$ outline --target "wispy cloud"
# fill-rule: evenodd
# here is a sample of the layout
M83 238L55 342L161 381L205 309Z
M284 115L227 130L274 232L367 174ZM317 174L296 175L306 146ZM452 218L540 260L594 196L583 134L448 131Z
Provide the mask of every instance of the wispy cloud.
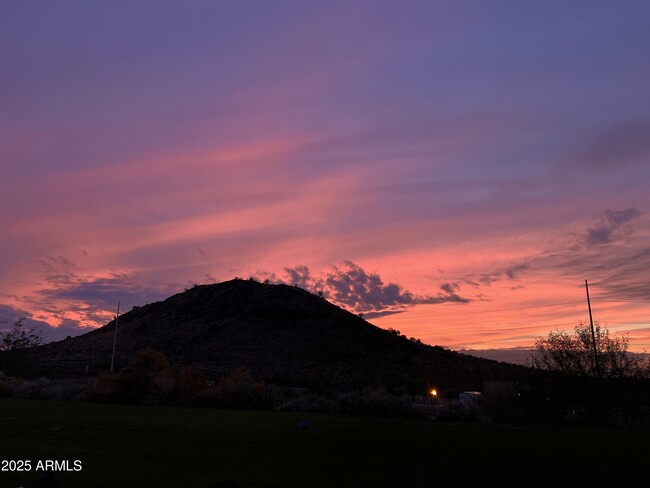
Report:
M35 319L31 313L5 304L0 304L0 333L9 331L18 320L22 319L25 327L32 328L37 332L41 333L45 343L64 339L69 336L75 336L89 331L89 327L83 327L74 321L66 321L57 327L55 327L44 321Z
M86 327L103 325L111 319L119 301L123 309L129 309L133 306L153 302L167 297L178 290L178 285L163 284L143 286L137 277L127 272L111 272L88 274L83 273L72 260L63 256L43 258L40 262L42 269L42 286L27 295L11 295L12 301L34 311L34 315L26 312L23 316L67 330L78 333Z
M578 137L575 144L579 147L566 159L593 168L612 170L619 170L623 167L646 163L650 157L650 118L636 118L632 119L621 120L604 125L591 130Z
M213 282L261 268L300 286L320 286L344 306L378 314L407 311L394 318L428 326L432 321L421 310L481 308L490 297L494 306L517 297L562 294L580 276L600 281L613 296L643 297L648 274L650 118L648 91L650 45L645 2L636 1L613 8L605 2L590 2L589 16L578 2L568 2L558 23L555 2L415 2L273 2L188 2L186 9L158 1L155 17L146 2L85 2L69 12L53 2L4 2L0 18L3 101L0 117L0 220L3 228L1 261L0 300L54 324L110 317L118 298L126 304L150 301L183 288L188 281ZM439 266L448 273L428 279ZM583 219L598 212L602 215L592 223ZM305 266L284 271L287 262ZM450 306L472 298L468 307Z
M620 210L607 209L600 214L594 223L581 232L574 234L568 234L558 243L553 246L523 257L508 265L491 272L478 275L469 275L463 280L476 287L484 287L502 279L518 282L532 276L546 275L572 279L579 283L584 279L590 278L598 288L598 292L602 298L625 300L650 300L650 290L646 278L650 272L650 246L645 235L634 238L633 233L634 229L633 222L645 216L640 210L633 206Z
M586 233L586 242L589 246L609 243L614 239L620 235L629 235L632 231L632 227L628 225L631 221L639 217L641 213L637 208L632 207L622 210L606 210L598 223L588 229Z

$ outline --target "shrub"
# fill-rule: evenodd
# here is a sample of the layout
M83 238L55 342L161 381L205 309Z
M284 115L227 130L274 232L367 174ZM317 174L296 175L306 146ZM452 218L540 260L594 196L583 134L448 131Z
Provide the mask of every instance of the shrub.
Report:
M349 392L341 394L336 401L336 411L343 413L374 415L413 415L414 413L410 402L402 398L386 393L386 391L380 388L372 388L368 387L360 392Z
M201 404L208 406L214 406L226 408L274 408L276 394L269 395L265 384L256 381L252 378L250 369L244 366L240 366L229 375L222 377L214 388L211 388L199 394Z
M313 393L307 393L300 395L291 397L283 401L278 405L277 410L282 411L322 412L331 412L336 410L336 402L329 398Z
M140 352L134 359L129 367L122 368L118 373L108 373L101 376L96 384L88 393L88 398L94 401L121 403L164 404L171 402L174 385L174 374L167 358L161 353L149 347Z
M190 366L184 366L181 370L175 377L173 391L173 397L175 401L181 405L194 405L198 403L201 393L208 389L208 384L204 374Z

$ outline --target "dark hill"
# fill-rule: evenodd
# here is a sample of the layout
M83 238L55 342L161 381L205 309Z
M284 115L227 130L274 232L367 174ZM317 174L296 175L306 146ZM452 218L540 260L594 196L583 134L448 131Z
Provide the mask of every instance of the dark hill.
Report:
M484 380L520 380L527 372L526 368L468 356L437 347L428 346L375 326L317 296L297 287L265 284L254 281L238 279L218 284L198 286L159 302L136 308L118 318L116 369L125 366L138 351L149 346L167 355L175 367L190 364L216 379L242 365L249 366L256 377L273 383L321 388L345 389L381 385L395 391L419 391L433 385L450 394L465 390L480 389ZM39 373L52 376L73 375L108 371L110 364L115 326L113 322L84 335L39 347Z

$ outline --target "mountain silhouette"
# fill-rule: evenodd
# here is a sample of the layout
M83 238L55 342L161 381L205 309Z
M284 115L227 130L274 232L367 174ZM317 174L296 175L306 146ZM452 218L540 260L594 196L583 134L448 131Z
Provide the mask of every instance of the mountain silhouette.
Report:
M159 302L137 307L118 318L115 370L127 365L140 350L150 346L165 354L176 368L191 365L215 380L241 366L248 366L256 378L275 384L342 390L370 386L385 387L392 391L415 392L433 386L443 393L456 394L461 391L481 389L484 380L518 381L527 374L528 368L465 355L407 338L394 331L384 330L318 296L295 286L259 283L253 280L236 279L216 284L199 285ZM104 372L110 368L115 330L115 319L104 326L85 334L36 348L39 373L48 376L71 376Z

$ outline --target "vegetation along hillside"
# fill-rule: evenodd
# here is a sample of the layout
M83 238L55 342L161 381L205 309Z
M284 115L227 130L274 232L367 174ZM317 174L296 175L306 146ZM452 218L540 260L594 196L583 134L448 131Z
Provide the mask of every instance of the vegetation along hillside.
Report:
M449 395L466 390L480 389L484 380L518 381L529 371L524 367L473 357L408 339L397 332L382 329L298 287L260 283L253 280L234 279L223 283L197 286L162 301L135 308L119 317L115 363L116 370L128 364L129 360L145 347L151 347L165 354L176 368L190 364L215 380L242 365L249 367L256 378L276 384L340 390L370 386L387 387L391 392L418 393L434 386ZM115 329L115 320L87 334L37 348L38 373L47 376L73 376L107 371L110 367Z

